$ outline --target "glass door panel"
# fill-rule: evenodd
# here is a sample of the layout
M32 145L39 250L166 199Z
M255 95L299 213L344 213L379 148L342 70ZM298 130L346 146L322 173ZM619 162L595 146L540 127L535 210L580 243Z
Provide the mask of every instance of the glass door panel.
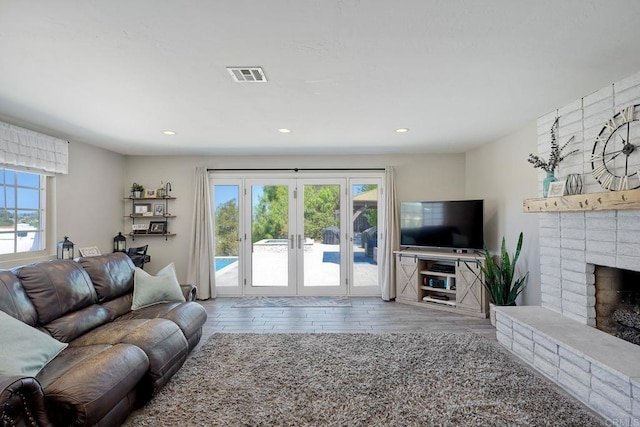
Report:
M342 218L342 212L344 180L299 180L298 189L302 188L302 197L299 201L298 217L299 231L299 237L301 244L297 249L303 263L298 275L299 294L346 294L346 288L342 264L344 253Z
M352 262L351 266L352 276L351 294L364 294L379 293L378 284L378 223L379 213L378 209L379 185L376 181L363 181L356 183L351 182L351 197L352 247Z
M295 243L295 229L291 226L295 205L291 202L293 194L293 187L290 182L283 180L274 180L255 182L250 180L247 186L250 192L250 215L247 215L250 221L247 243L250 247L250 254L249 261L247 293L277 294L282 295L291 294L295 292L294 280L295 274Z
M214 223L215 245L215 254L214 263L216 288L238 288L240 283L239 279L240 227L240 185L233 185L219 184L213 186Z

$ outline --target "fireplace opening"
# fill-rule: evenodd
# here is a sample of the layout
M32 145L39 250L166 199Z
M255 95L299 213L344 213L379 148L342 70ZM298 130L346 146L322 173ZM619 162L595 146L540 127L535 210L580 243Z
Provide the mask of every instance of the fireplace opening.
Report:
M596 266L595 271L596 301L595 305L596 313L596 328L640 346L640 272L601 266Z

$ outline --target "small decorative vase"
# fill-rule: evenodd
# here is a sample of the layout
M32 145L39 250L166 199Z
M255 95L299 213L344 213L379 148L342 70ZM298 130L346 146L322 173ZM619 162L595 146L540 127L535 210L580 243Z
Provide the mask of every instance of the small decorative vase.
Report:
M543 197L547 197L550 184L557 181L557 179L555 176L553 171L547 171L547 175L543 181Z
M567 195L576 195L582 193L583 184L581 174L573 173L575 174L568 174L566 181L566 187Z
M132 194L133 198L141 198L141 192L139 191L133 191Z

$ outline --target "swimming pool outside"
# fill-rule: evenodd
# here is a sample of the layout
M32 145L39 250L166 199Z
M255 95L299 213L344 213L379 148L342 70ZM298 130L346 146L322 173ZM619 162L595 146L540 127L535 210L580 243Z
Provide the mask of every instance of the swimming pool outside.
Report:
M238 257L215 257L215 271L219 271L228 266L238 261Z

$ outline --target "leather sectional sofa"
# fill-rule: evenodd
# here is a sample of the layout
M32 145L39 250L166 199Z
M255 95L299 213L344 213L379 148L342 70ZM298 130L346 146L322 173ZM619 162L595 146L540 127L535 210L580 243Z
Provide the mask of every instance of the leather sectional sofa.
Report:
M0 270L0 310L68 345L34 376L16 375L0 375L0 425L119 426L131 411L151 398L179 369L202 336L202 327L207 317L204 309L195 301L195 287L181 284L186 301L155 304L135 311L131 310L133 294L135 266L125 254L115 253L102 256L37 263L10 270ZM12 346L12 342L0 342L0 348L7 346Z

